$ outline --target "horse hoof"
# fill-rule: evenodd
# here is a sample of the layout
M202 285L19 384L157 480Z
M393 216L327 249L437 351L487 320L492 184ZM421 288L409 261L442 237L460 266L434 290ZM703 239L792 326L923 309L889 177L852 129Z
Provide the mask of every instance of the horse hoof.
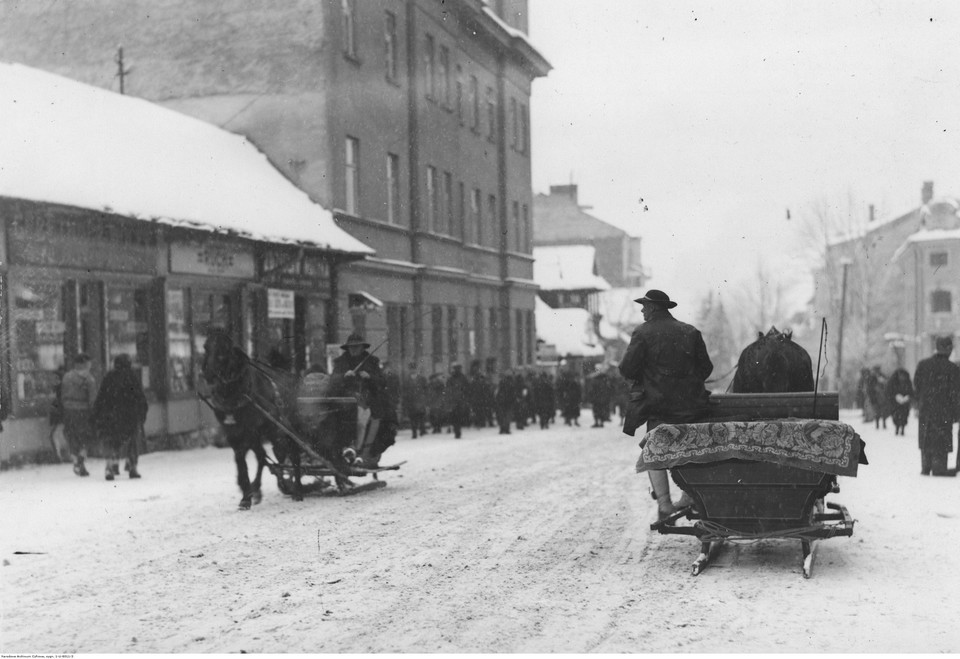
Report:
M251 506L251 502L248 500L241 500L238 507L239 510L250 510Z
M262 492L258 490L252 494L252 502L253 504L257 504L261 503L262 499Z

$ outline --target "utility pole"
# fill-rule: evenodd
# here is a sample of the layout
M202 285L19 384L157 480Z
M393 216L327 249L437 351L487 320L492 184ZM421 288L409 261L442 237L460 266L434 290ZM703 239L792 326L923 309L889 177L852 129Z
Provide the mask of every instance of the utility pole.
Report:
M838 335L838 349L836 373L836 384L835 389L840 392L840 386L842 371L843 339L845 314L845 302L847 289L848 271L852 261L848 258L843 258L839 261L842 267L842 278L841 301Z
M123 46L118 46L118 53L115 60L118 66L118 72L116 75L119 79L119 88L120 94L125 94L125 76L130 74L133 68L127 69L124 68L123 53Z

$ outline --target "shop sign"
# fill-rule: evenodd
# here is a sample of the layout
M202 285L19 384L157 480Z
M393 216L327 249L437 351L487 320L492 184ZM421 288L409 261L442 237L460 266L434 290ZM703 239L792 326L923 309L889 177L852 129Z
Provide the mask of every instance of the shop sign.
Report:
M290 290L274 289L267 289L268 299L268 318L273 319L295 319L294 292Z
M255 276L255 263L252 249L237 243L227 243L209 240L211 241L182 241L170 243L170 268L171 272L251 279Z
M325 258L314 254L305 254L290 250L268 249L262 253L262 281L267 284L287 288L327 289L329 285L330 271L329 261Z

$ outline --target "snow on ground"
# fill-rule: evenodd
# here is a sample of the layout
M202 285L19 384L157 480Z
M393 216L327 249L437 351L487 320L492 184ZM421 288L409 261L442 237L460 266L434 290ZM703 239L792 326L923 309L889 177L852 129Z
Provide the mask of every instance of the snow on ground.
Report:
M802 579L799 541L776 540L727 546L700 577L689 575L699 544L691 537L651 534L648 525L655 513L645 477L633 473L638 441L609 426L605 429L554 427L499 436L494 429L468 430L460 441L447 434L411 440L405 431L387 457L408 461L384 489L344 498L309 497L299 504L282 495L268 474L263 504L240 513L230 451L216 448L149 454L142 459L143 480L104 481L98 460L89 479L76 478L68 465L35 466L0 473L0 653L360 652L955 652L960 650L960 631L955 620L960 513L957 479L920 477L915 418L904 438L862 423L853 411L842 416L865 437L870 464L827 499L845 504L857 521L853 537L822 541L811 580Z

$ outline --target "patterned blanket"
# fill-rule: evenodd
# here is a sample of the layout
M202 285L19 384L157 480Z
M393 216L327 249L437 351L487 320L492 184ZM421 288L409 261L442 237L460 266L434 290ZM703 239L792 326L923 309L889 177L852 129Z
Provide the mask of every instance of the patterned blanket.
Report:
M687 463L705 463L734 458L770 462L843 476L856 476L858 464L867 464L862 451L863 442L851 426L837 421L810 419L779 419L762 421L685 424L663 424L648 432L641 442L642 452L636 466L637 472L653 469L663 469Z

